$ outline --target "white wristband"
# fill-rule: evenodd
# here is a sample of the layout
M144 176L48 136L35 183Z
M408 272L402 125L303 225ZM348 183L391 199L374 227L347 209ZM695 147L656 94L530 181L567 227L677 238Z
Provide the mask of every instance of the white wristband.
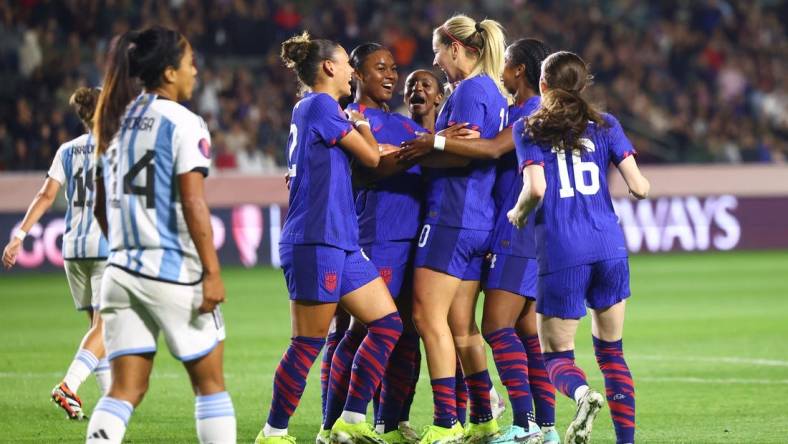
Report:
M433 148L436 150L442 151L445 149L446 137L440 135L436 135L434 138Z
M26 232L20 228L19 228L14 232L13 236L23 242L27 234L27 232Z
M369 128L371 128L369 122L366 120L360 120L353 122L353 126L357 129L362 126L366 126Z

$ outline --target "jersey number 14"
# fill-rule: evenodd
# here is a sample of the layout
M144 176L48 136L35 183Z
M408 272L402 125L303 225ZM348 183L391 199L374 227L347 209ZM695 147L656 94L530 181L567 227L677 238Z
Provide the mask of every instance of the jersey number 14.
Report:
M588 162L582 161L581 155L581 151L577 149L572 150L571 160L573 164L574 188L569 176L567 155L565 150L554 149L556 153L560 185L559 194L561 198L573 197L576 190L584 195L592 195L597 193L600 187L599 174L599 168L597 164L592 161ZM594 152L595 146L591 140L582 137L578 142L583 145L588 152ZM586 182L587 177L590 183Z

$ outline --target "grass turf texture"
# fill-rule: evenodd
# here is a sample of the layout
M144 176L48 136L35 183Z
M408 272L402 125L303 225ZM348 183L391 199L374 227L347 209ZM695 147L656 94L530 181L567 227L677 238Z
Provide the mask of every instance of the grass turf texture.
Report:
M628 308L625 340L627 359L635 379L637 395L638 442L646 443L717 443L728 442L785 443L788 425L788 252L696 254L633 257L631 261L633 297ZM49 402L49 391L62 378L86 325L86 316L74 312L63 274L4 273L0 275L0 289L5 325L0 343L0 381L4 390L0 403L0 442L83 442L86 422L66 421L64 413ZM225 360L227 383L237 413L239 442L252 442L265 419L270 401L273 371L289 340L288 302L281 272L269 269L227 269L223 272L229 299L224 311L228 332ZM125 442L196 442L193 414L193 396L184 370L161 343L147 397L132 418ZM289 429L299 442L312 442L320 424L319 363L310 372L307 389ZM578 363L587 371L591 385L603 392L603 382L593 357L588 318L580 326L577 344ZM431 395L425 366L410 421L419 427L431 421ZM595 423L594 442L615 442L609 412L605 407ZM562 434L573 415L573 403L559 395L557 405L557 423ZM89 414L98 398L95 382L91 376L79 391ZM512 411L508 410L501 423L509 423ZM500 394L506 393L494 375Z

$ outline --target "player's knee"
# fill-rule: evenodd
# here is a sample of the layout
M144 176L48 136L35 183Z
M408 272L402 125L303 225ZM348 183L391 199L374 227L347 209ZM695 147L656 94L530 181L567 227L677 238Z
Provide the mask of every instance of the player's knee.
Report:
M513 327L513 326L509 319L505 319L495 313L491 313L485 312L482 321L482 334L486 337L492 333L501 329L505 328L509 328Z

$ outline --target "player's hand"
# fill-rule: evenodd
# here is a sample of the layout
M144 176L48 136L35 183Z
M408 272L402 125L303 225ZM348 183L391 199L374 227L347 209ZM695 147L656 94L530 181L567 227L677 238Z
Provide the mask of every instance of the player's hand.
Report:
M378 145L381 157L389 155L396 152L400 151L400 148L394 145L382 143Z
M355 125L357 121L362 121L366 120L366 117L361 113L355 110L347 109L345 111L349 121Z
M202 282L203 290L203 300L201 305L199 308L200 313L208 313L213 311L216 307L216 306L225 301L225 289L221 277L219 273L207 273L204 277Z
M514 226L519 229L523 227L527 221L527 217L524 211L520 209L520 208L516 206L507 212L507 217L510 222Z
M3 258L2 256L3 264L6 269L10 269L15 264L18 253L22 243L18 238L13 238L5 248L3 252Z
M399 160L404 161L417 159L426 155L433 151L434 141L434 135L427 133L418 133L419 137L408 141L402 142L401 146L402 148L396 155Z
M467 128L468 123L458 123L438 132L438 135L441 135L447 138L468 139L480 138L480 132Z

